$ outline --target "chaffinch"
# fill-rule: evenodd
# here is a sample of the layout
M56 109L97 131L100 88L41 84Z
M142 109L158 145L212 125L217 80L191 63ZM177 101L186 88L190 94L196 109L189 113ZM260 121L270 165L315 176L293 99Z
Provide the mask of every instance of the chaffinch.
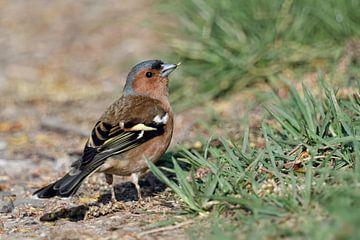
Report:
M166 64L159 60L149 60L140 63L133 67L127 77L122 96L106 109L106 110L94 127L83 151L82 157L71 165L71 170L63 177L55 182L36 191L33 194L39 198L51 198L56 196L65 198L74 195L84 180L94 172L100 172L105 173L106 181L111 186L112 200L116 199L112 185L113 181L113 175L130 176L132 181L136 187L139 199L141 198L140 188L138 182L139 175L147 170L147 165L145 159L155 162L165 153L171 141L173 130L173 113L168 98L168 75L175 70L179 64Z

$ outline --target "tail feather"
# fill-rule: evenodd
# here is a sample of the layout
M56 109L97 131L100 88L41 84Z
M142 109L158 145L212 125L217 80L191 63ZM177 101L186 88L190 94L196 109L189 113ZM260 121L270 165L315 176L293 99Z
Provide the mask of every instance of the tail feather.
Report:
M75 176L72 176L68 174L66 174L66 175L57 181L34 192L33 195L35 195L39 198L50 198L58 196L59 197L65 198L70 197L76 193L82 182L83 181L79 181L76 179L82 177L80 174ZM64 182L69 184L63 185Z
M52 187L56 184L54 183L51 184L40 189L33 193L33 195L38 197L39 198L51 198L57 196L57 190L56 190Z
M97 170L104 163L107 158L113 154L115 154L118 149L114 149L111 153L107 152L103 154L99 153L92 161L92 162L87 165L83 166L76 166L68 173L63 177L55 182L36 191L32 194L40 198L50 198L58 196L59 197L66 198L70 197L76 193L82 183L86 178Z
M82 183L87 177L98 169L98 168L93 167L90 169L84 170L79 172L78 174L74 175L71 171L68 173L63 177L55 182L36 191L32 194L40 198L50 198L58 196L59 197L66 198L70 197L76 193Z

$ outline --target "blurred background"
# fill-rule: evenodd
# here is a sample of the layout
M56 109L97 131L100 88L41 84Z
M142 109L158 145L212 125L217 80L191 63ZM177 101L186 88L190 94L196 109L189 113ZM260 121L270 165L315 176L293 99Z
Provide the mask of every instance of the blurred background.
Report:
M269 89L286 98L287 92L284 79L300 86L302 82L310 86L316 85L316 74L318 70L325 72L334 85L352 88L359 75L360 44L358 38L360 34L358 1L341 2L334 0L323 2L281 0L252 2L227 0L219 1L190 0L169 2L163 1L76 1L38 1L2 1L0 21L0 90L1 94L0 121L0 155L9 158L23 158L22 154L38 154L44 149L54 149L50 142L65 140L66 148L61 144L54 144L60 152L80 150L76 140L68 141L63 135L47 138L49 133L43 134L46 128L60 128L61 134L70 134L75 126L78 135L85 135L105 108L120 95L129 69L135 64L146 59L162 59L169 62L183 62L183 66L173 75L170 83L171 101L178 115L178 130L188 129L195 123L186 114L195 112L203 118L203 113L215 122L218 112L225 119L235 119L228 127L231 133L238 121L250 107L269 100ZM187 134L182 133L178 142L182 142ZM203 106L196 110L193 106ZM262 118L255 114L253 118Z
M129 69L138 62L149 59L161 59L166 62L182 62L181 68L171 76L170 89L171 101L177 114L175 135L172 146L181 145L201 148L201 141L212 135L222 135L236 141L242 137L244 116L251 118L250 126L256 133L265 114L261 105L273 101L274 93L284 99L289 95L289 84L300 90L302 83L316 92L318 72L322 72L325 78L334 88L338 88L340 96L349 96L355 92L360 74L360 2L355 0L343 1L332 0L324 1L259 0L253 1L232 0L132 1L91 1L48 1L42 0L20 1L0 1L0 191L16 193L20 202L36 188L64 173L72 160L71 154L80 152L89 131L105 108L120 95ZM255 146L264 147L264 142L255 135L250 135Z
M36 144L42 136L39 132L43 130L42 125L48 117L55 117L55 124L67 123L79 129L89 130L105 108L120 95L129 69L135 64L143 60L161 57L167 47L159 35L159 28L154 27L156 21L161 21L162 16L152 10L153 3L149 1L139 2L127 1L123 2L115 1L106 1L102 3L94 1L51 1L1 1L0 37L1 57L0 69L1 117L2 122L0 132L7 134L2 137L2 146L6 145L7 151L1 153L11 158L17 157L12 154L12 142L18 142L19 152L26 152L21 144ZM64 136L60 135L57 140L67 142ZM34 151L40 152L44 143L39 143L39 148ZM78 149L75 140L73 148ZM157 20L149 22L153 17Z

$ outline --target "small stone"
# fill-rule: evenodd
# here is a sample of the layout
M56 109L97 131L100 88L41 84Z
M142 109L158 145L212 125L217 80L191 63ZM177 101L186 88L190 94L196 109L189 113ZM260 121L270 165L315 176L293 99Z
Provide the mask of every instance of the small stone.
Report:
M5 200L0 200L0 213L8 213L12 212L13 208L14 210L14 205L11 199L7 200L9 201Z
M200 150L203 146L201 142L199 141L195 141L197 142L193 143L192 147L195 149L196 149Z
M0 192L0 213L7 213L12 212L13 208L14 210L14 206L13 202L16 198L16 195L15 195L10 192Z

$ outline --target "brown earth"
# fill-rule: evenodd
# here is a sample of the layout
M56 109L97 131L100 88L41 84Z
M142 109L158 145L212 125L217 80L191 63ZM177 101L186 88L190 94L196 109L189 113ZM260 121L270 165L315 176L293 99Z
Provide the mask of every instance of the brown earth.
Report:
M160 37L154 23L165 16L156 15L152 10L154 1L47 1L43 0L23 1L0 1L0 181L0 239L183 239L187 238L183 229L186 225L186 219L176 214L180 209L180 204L164 186L150 175L141 182L145 199L141 201L136 200L134 187L125 179L119 178L116 186L117 204L109 204L107 187L102 176L94 175L84 185L76 196L70 200L56 199L45 201L30 198L32 192L39 187L63 175L82 148L89 131L106 106L120 95L128 69L135 63L146 59L157 58L167 49ZM179 115L175 143L184 141L188 136L184 130L189 132L194 123L184 115ZM160 228L168 220L175 223L167 228Z

